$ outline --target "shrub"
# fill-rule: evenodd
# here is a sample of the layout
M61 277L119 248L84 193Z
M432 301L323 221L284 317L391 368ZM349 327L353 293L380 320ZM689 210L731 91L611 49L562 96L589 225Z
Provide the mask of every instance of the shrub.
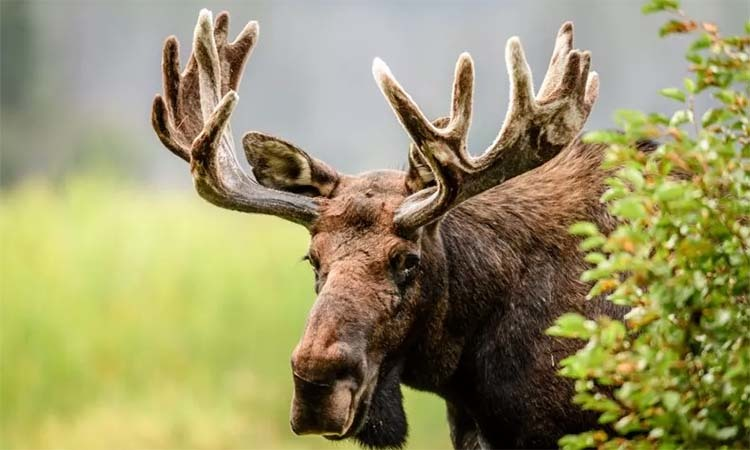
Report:
M750 448L750 131L748 98L750 94L750 20L741 36L722 36L714 24L697 22L686 17L675 0L652 0L643 7L644 12L665 11L673 17L660 30L661 36L677 33L697 36L686 52L691 74L682 88L664 88L661 93L682 105L671 117L634 111L619 111L615 118L623 132L591 132L585 139L608 144L605 166L613 172L603 199L620 224L606 236L590 223L575 224L570 231L583 237L581 245L591 266L581 278L593 284L589 297L604 296L610 301L632 308L623 321L606 318L589 319L572 313L562 316L548 332L553 335L587 340L582 350L562 362L561 375L575 379L575 402L586 409L598 411L601 428L563 437L559 443L563 448ZM694 106L697 95L713 98L713 106L698 116ZM637 144L646 138L660 143L654 151L645 151Z

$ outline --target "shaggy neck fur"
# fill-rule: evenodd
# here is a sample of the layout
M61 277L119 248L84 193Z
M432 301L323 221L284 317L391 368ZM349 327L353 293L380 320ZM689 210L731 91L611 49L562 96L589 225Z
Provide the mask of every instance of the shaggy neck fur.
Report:
M606 230L614 225L600 202L604 172L598 168L603 148L575 143L549 163L468 201L453 211L434 230L425 230L423 248L428 276L423 289L431 314L422 326L420 336L406 355L402 381L412 387L437 393L447 401L453 443L458 448L489 447L554 447L562 435L584 429L595 423L595 417L571 405L572 383L556 375L561 360L577 348L578 343L546 336L544 332L558 316L569 311L579 311L590 317L605 315L620 317L623 311L602 300L585 301L589 286L578 280L585 266L575 238L567 232L570 224L583 220L595 221Z

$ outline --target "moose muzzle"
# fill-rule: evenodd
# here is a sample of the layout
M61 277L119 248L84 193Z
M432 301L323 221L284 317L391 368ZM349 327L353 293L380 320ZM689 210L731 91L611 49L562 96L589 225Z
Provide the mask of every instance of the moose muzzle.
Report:
M362 385L365 361L364 355L359 355L352 351L349 345L339 342L317 351L321 347L314 345L307 345L304 338L292 356L292 365L294 381L294 395L292 403L290 425L295 434L318 434L333 438L345 436L351 428L357 412Z
M303 380L295 375L294 379L295 389L291 415L291 428L297 434L318 434L333 437L344 436L349 429L356 411L354 403L357 392L357 385L351 380L338 380L329 385L320 384Z

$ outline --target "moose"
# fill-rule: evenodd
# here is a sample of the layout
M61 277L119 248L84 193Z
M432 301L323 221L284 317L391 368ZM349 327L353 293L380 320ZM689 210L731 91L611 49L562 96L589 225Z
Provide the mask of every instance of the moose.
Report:
M257 132L247 132L241 140L253 175L245 173L236 159L229 118L237 103L241 73L258 37L258 23L249 22L234 41L228 41L229 16L203 10L198 17L190 59L181 73L177 38L168 37L163 49L163 94L154 98L151 123L163 145L189 164L197 194L214 205L243 212L274 215L307 227L311 237L307 258L314 272L317 297L291 359L294 392L289 422L295 434L318 434L332 440L351 438L371 448L400 448L406 443L407 423L402 403L401 384L433 393L445 400L454 448L554 447L561 436L594 427L597 416L572 404L573 384L557 374L560 361L581 346L580 342L548 336L544 332L563 312L574 311L590 316L622 317L624 311L602 299L585 300L590 286L578 279L587 266L568 227L574 222L588 220L609 231L616 224L600 201L607 172L600 168L604 147L581 142L579 136L598 94L598 75L590 70L590 52L572 49L573 27L569 21L560 27L547 72L537 93L518 37L507 40L506 52L511 98L506 118L495 141L478 157L467 150L467 136L471 120L474 72L472 59L466 52L457 59L449 116L430 121L379 58L372 63L375 80L411 140L407 170L376 170L353 176L342 174L287 141Z

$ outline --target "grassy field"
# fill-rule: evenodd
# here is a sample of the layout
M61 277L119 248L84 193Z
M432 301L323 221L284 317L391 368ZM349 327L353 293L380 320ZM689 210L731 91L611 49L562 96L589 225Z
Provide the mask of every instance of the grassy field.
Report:
M56 188L28 185L0 195L1 278L0 287L0 448L140 449L239 448L348 448L353 444L332 444L319 437L295 437L288 427L288 414L292 387L288 361L314 297L311 270L300 259L307 247L307 231L278 219L245 215L218 209L187 193L144 191L90 179L80 179ZM410 449L446 448L449 442L443 404L430 395L406 391L406 405L410 421Z

